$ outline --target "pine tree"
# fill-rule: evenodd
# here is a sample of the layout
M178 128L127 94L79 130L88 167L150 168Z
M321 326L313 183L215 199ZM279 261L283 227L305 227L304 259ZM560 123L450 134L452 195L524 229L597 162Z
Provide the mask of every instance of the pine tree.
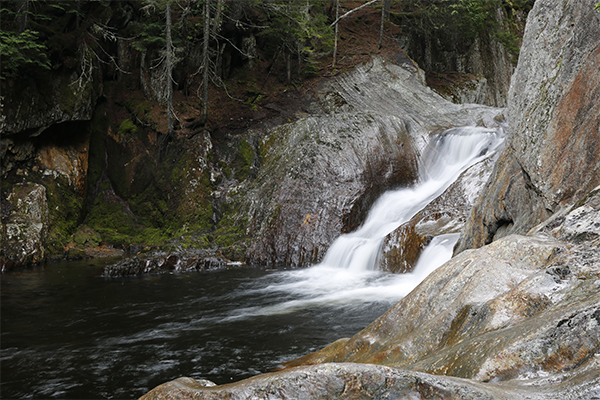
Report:
M47 54L47 48L40 38L39 32L30 28L30 0L23 0L12 3L3 4L0 13L2 20L2 25L0 31L1 79L14 78L32 68L35 69L39 68L47 70L51 69L51 65L50 60Z

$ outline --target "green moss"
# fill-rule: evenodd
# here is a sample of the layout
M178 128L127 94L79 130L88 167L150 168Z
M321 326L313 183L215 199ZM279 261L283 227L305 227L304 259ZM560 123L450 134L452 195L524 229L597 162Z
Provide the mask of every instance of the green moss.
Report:
M237 155L234 163L236 171L235 176L240 182L247 179L250 174L251 170L252 163L254 159L255 155L254 149L250 143L246 140L242 139L239 146Z
M118 134L121 138L124 138L130 135L133 135L137 133L137 127L130 119L126 119L121 123L119 127Z
M46 186L49 211L49 226L48 237L46 243L46 247L50 255L62 254L65 247L70 241L72 235L78 226L82 217L83 203L83 198L69 185L67 180L62 175L55 178L51 177L45 177L42 182Z
M153 103L144 98L140 93L136 93L120 104L122 104L126 109L126 110L139 120L147 124L151 125L155 124L151 117L151 112L153 108Z
M259 153L260 161L261 163L265 163L267 159L269 153L271 149L276 142L277 141L277 137L275 134L271 134L271 135L262 140L259 145Z
M81 225L77 230L73 236L73 241L80 247L95 247L99 246L102 240L101 235L92 229L85 225Z
M121 203L110 200L105 197L104 193L100 193L97 197L94 205L87 217L87 225L101 235L104 242L115 245L128 245L136 242L135 237L143 234L143 227L139 226L133 217L125 212L124 207Z
M230 259L237 260L243 260L249 239L246 233L248 218L246 217L239 218L233 210L223 216L223 217L219 222L216 230L213 232L214 242L221 250L224 256Z

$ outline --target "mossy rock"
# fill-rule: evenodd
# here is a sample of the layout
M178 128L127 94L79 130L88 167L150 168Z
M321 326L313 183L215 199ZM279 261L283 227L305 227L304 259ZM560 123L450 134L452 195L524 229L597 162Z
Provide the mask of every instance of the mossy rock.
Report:
M100 234L89 227L85 225L81 225L73 235L73 242L80 247L96 247L100 245L102 238Z
M238 152L235 159L234 163L235 171L235 176L238 181L242 181L248 178L251 172L252 165L255 157L255 152L253 147L246 139L242 139L238 148Z
M61 176L53 177L48 177L43 178L43 183L47 190L50 222L48 236L46 242L46 248L51 256L63 253L65 246L71 241L71 236L76 230L81 221L83 209L84 199L76 190L69 185L67 179Z
M234 260L244 260L249 241L249 235L247 234L248 222L248 217L239 208L236 204L225 204L223 207L223 215L212 234L214 244L220 249L225 257Z
M129 142L133 141L133 140L132 136L136 134L138 130L137 126L129 119L126 119L120 124L118 132L118 135L120 139Z

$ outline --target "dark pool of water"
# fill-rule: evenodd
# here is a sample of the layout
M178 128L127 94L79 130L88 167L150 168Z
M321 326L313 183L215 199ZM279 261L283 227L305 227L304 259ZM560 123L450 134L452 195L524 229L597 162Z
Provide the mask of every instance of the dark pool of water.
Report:
M194 273L118 279L100 278L102 264L87 261L56 263L24 271L8 273L1 276L1 398L58 398L62 399L137 398L161 383L183 376L208 379L220 384L235 381L272 370L284 362L320 348L340 338L355 334L391 306L393 301L325 303L302 307L290 307L286 312L243 315L239 310L259 310L295 300L293 292L261 290L283 273L251 268L240 268L207 273Z

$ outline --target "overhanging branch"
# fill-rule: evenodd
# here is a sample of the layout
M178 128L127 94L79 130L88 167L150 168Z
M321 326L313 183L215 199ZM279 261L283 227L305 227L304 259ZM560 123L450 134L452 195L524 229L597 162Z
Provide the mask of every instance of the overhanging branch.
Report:
M330 27L334 27L339 21L351 14L367 6L382 0L373 0L349 11L338 18L330 25Z

